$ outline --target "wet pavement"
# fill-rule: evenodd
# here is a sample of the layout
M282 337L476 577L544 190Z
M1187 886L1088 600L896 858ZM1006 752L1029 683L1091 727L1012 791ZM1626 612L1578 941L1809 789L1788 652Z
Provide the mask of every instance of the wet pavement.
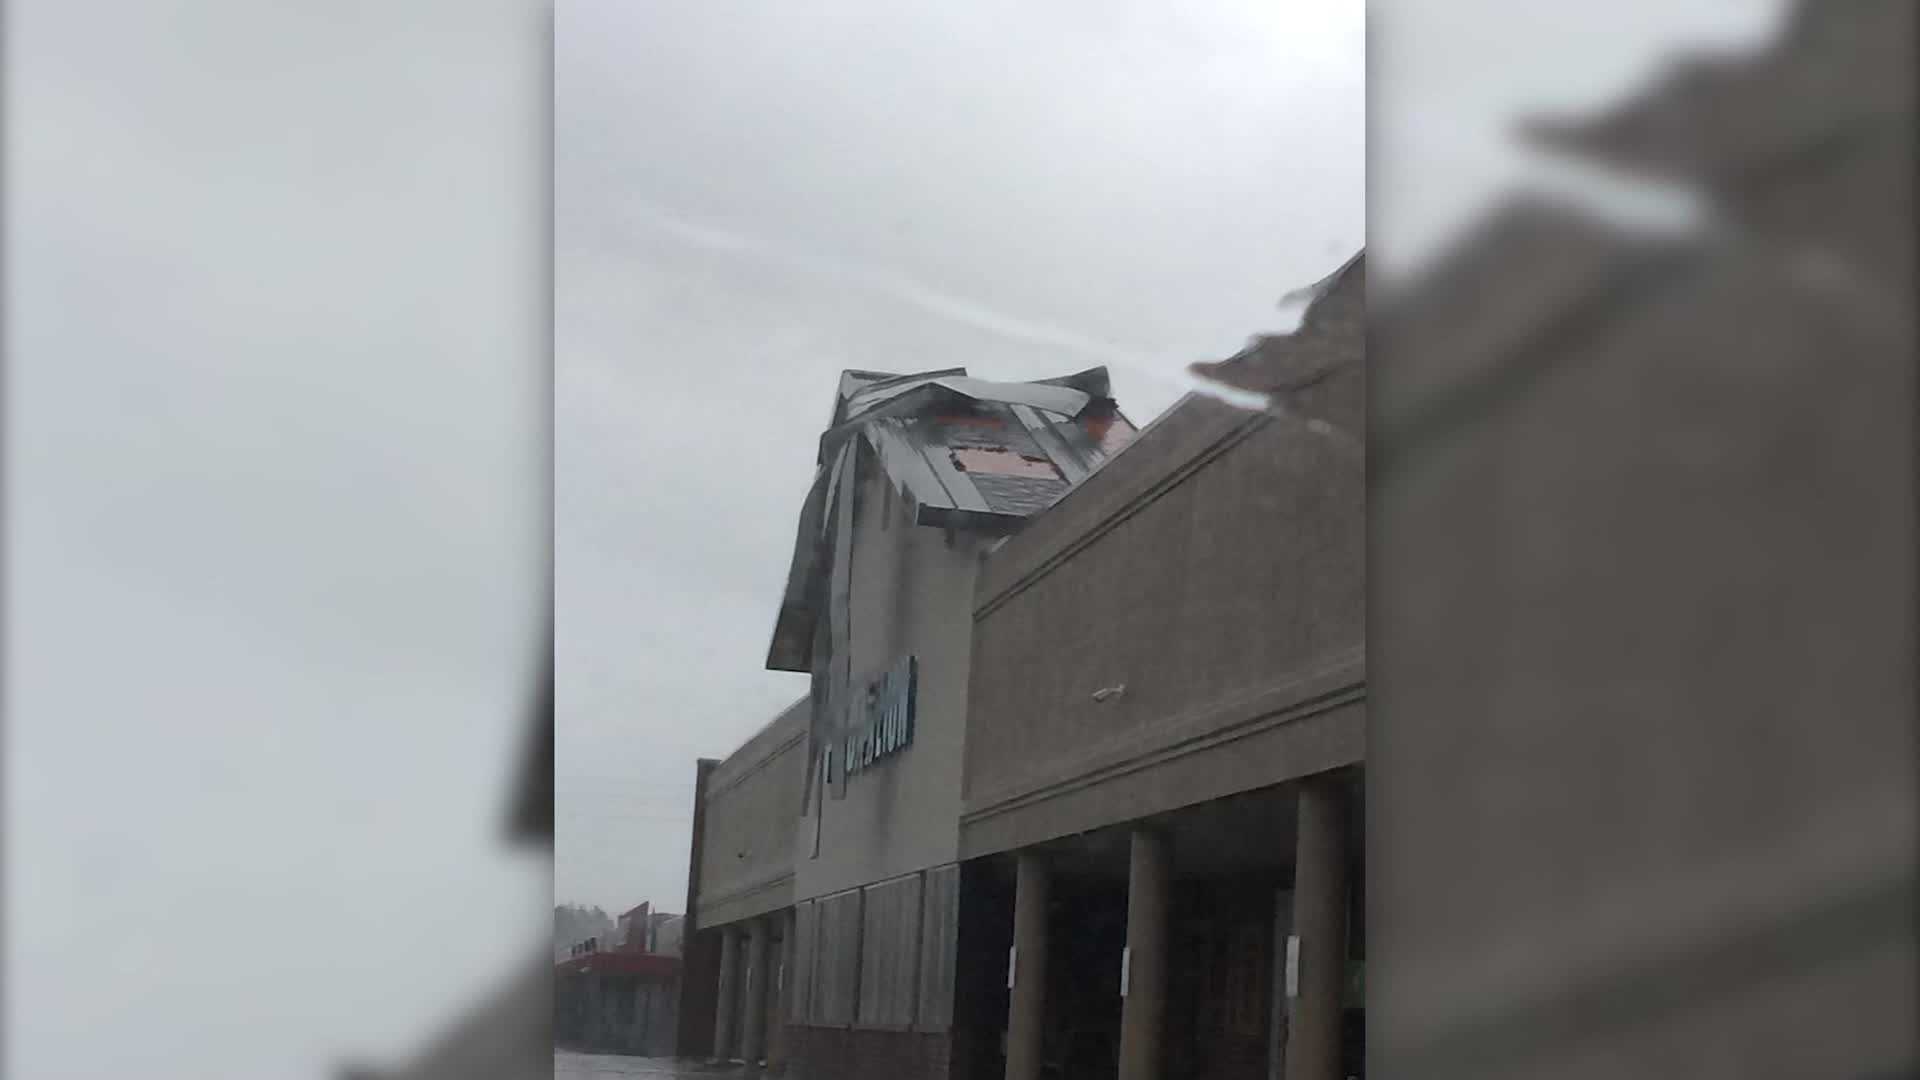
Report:
M746 1071L740 1066L714 1066L692 1061L608 1055L586 1054L555 1050L553 1080L688 1080L692 1078L720 1078L744 1076Z

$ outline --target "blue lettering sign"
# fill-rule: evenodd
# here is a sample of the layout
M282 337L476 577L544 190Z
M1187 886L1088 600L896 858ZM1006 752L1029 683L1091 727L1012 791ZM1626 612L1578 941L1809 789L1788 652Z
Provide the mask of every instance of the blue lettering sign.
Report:
M854 728L845 738L843 759L849 774L860 771L910 745L914 732L917 697L917 660L909 655L869 684L863 697Z

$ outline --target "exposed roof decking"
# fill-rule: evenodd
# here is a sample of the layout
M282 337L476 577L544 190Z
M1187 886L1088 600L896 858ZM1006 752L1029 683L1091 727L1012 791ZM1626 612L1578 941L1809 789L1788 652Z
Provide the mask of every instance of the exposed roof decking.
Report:
M813 640L840 524L836 512L844 492L851 490L863 455L878 463L892 487L908 502L914 524L1004 534L1064 495L1127 443L1134 429L1114 404L1104 367L1035 382L996 382L970 377L962 367L904 375L854 370L841 373L829 426L819 440L816 478L801 509L787 584L766 663L771 670L811 671Z

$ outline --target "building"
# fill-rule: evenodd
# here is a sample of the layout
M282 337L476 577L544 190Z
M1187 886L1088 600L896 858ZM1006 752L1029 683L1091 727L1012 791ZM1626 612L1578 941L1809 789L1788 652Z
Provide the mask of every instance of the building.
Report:
M1258 373L1283 360L1312 369L1284 387L1313 414L1251 413L1195 396L1140 433L1117 411L1103 370L1037 383L991 384L951 371L905 376L850 371L842 377L800 526L767 666L810 674L810 691L728 758L698 764L681 1037L684 1053L751 1061L821 1080L1070 1076L1230 1078L1287 1075L1338 1080L1345 1003L1359 1000L1358 818L1364 689L1361 337L1335 315L1361 299L1358 260L1324 285L1300 335L1266 341L1221 370Z
M682 954L683 937L685 924L683 915L655 914L652 932L652 942L650 951L660 954L678 957Z
M1615 172L1687 186L1709 206L1698 228L1655 230L1540 197L1502 206L1392 303L1375 304L1373 504L1376 684L1385 734L1370 761L1382 829L1376 843L1374 1060L1383 1074L1449 1080L1914 1076L1920 1062L1919 803L1916 799L1913 233L1916 5L1900 0L1806 0L1765 50L1680 60L1642 92L1590 119L1533 127L1547 142Z
M1356 257L1318 286L1296 334L1266 339L1204 374L1273 397L1274 409L1252 414L1204 397L1190 397L1150 427L1125 453L987 558L978 582L961 838L962 870L979 899L963 929L980 957L1011 956L968 983L980 1077L1053 1075L1206 1080L1264 1077L1334 1078L1360 1074L1363 861L1360 846L1365 724L1364 260ZM1005 1028L1004 1070L993 1052Z
M653 911L651 902L645 902L616 917L615 939L623 950L662 955L680 956L684 920L682 916Z
M554 1017L553 1040L555 1047L592 1052L662 1057L674 1055L677 1023L679 961L675 957L621 950L603 950L586 949L554 966Z
M1104 369L1037 383L991 383L954 369L904 376L850 370L842 377L819 449L817 476L802 509L790 571L767 660L769 668L808 673L811 691L725 761L701 763L690 877L688 967L681 1045L729 1058L814 1061L851 1050L830 1045L836 1037L916 1072L945 1058L950 985L929 978L923 1007L920 986L886 985L879 970L865 972L866 1002L853 996L862 960L878 966L889 950L855 951L884 930L917 950L923 874L934 879L930 970L954 963L954 905L971 604L981 551L1105 462L1134 432L1110 396ZM915 1019L846 1034L855 1014L875 1015L883 1000ZM863 906L870 887L893 906ZM905 979L917 962L887 976Z
M572 947L567 957L553 965L553 1042L556 1047L586 1051L659 1057L672 1056L676 1049L680 998L678 942L669 938L670 951L659 949L662 928L679 922L678 917L652 912L650 903L643 903L619 916L614 940L589 939Z

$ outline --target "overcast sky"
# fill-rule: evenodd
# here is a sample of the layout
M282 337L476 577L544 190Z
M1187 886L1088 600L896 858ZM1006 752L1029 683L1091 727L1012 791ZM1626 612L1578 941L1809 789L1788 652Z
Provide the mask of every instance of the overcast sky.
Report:
M1613 0L1605 4L1544 3L1521 0L1371 0L1368 158L1377 179L1369 222L1369 269L1373 282L1418 271L1506 192L1521 187L1558 192L1610 217L1665 224L1676 204L1685 220L1686 193L1662 190L1581 162L1551 159L1512 139L1515 121L1544 114L1576 116L1612 105L1642 89L1676 59L1705 52L1742 52L1761 46L1777 31L1788 8L1787 0Z
M764 671L765 653L815 445L843 367L911 371L954 365L997 379L1047 377L1106 363L1122 408L1144 425L1187 389L1186 363L1224 357L1276 322L1279 296L1330 271L1364 242L1364 17L1361 3L1027 4L679 4L565 0L559 7L556 56L556 559L559 644L556 897L620 910L643 900L682 910L694 759L724 756L807 688L804 676Z
M541 11L527 0L343 0L320 7L237 0L27 0L6 5L6 416L5 1075L39 1080L319 1078L348 1056L392 1062L541 942L549 891L543 851L502 849L502 825L538 653L544 528L541 106L546 88Z

